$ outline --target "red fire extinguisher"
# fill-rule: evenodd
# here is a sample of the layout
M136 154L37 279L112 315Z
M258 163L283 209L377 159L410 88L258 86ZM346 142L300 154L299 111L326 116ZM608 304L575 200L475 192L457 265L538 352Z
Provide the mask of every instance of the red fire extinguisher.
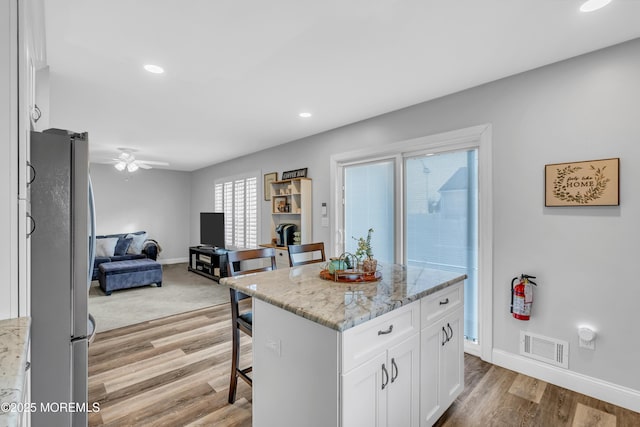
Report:
M537 277L523 274L519 278L517 277L513 278L511 285L511 312L514 318L526 321L530 319L531 312L531 308L533 301L533 289L531 285L537 286L537 284L529 279L535 278ZM514 283L519 280L518 284Z

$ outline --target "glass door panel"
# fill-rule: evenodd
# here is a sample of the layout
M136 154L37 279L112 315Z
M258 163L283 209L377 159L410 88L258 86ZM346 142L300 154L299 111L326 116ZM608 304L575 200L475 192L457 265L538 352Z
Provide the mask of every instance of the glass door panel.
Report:
M465 282L465 338L477 342L478 329L478 206L477 150L474 149L405 158L405 229L406 237L405 244L406 264L421 266L467 274L468 278Z
M372 241L373 256L381 262L394 263L395 235L394 231L395 211L395 197L394 160L384 160L370 163L344 166L344 241L345 251L355 253L358 243L352 238L366 237L369 228L373 228Z

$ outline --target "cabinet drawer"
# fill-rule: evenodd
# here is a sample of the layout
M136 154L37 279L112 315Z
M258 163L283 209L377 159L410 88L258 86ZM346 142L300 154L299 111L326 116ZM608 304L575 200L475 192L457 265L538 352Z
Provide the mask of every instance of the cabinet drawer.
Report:
M342 373L344 374L363 363L380 352L399 342L420 329L420 302L417 301L342 332Z
M463 305L463 289L464 281L446 288L434 294L427 296L421 300L421 314L422 318L421 323L423 328Z

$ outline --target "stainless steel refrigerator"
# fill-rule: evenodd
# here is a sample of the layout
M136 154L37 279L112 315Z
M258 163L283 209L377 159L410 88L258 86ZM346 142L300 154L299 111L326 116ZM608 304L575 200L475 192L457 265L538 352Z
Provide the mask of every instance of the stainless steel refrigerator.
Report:
M33 426L87 426L88 344L95 327L88 313L88 293L95 246L95 225L89 171L87 133L80 134L51 128L46 132L31 132L30 163L32 170L30 183L31 311L32 319L31 342L31 400L37 407L31 418Z

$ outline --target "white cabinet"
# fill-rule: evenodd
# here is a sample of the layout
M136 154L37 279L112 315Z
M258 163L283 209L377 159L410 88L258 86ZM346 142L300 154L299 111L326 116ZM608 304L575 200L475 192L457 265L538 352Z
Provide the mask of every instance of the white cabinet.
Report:
M256 298L253 299L254 317L253 346L253 419L255 427L276 425L283 427L305 425L323 427L415 427L432 425L463 390L463 298L462 282L341 332L326 327Z
M386 419L387 401L387 393L382 391L383 377L382 367L387 363L387 352L382 352L349 373L342 376L342 425L352 427L356 426L369 427L386 425L381 421Z
M417 427L419 423L419 382L420 360L419 356L420 338L418 333L388 350L388 358L390 379L386 389L388 394L387 401L387 426L408 426Z
M0 169L5 173L0 183L0 234L4 237L0 247L0 315L0 319L29 315L29 249L24 226L28 207L27 183L29 175L27 164L29 156L29 133L32 127L31 112L35 104L36 78L36 71L46 66L44 27L44 2L24 1L0 2L0 14L3 18L3 30L0 34L0 120ZM41 88L41 92L44 97L48 91Z
M0 32L0 54L3 59L0 63L0 137L2 141L0 145L0 168L4 173L4 179L0 181L0 223L2 227L0 232L4 237L0 247L0 293L2 297L0 301L0 319L5 319L17 316L17 279L13 258L17 248L15 228L17 223L14 213L16 209L17 196L16 191L17 186L16 179L17 155L14 149L17 145L16 114L18 110L18 101L16 91L18 81L16 73L18 54L14 51L17 44L17 11L14 2L1 2L0 7L0 13L3 17L3 25L4 31Z
M419 414L419 335L416 334L385 352L379 354L367 362L342 377L342 412L343 426L379 427L386 426L418 426Z
M278 269L287 268L289 268L289 262L288 251L285 249L278 249L278 248L275 250L276 254L276 265Z
M354 360L360 360L358 365L342 374L342 426L391 426L418 426L419 418L419 365L420 337L418 332L420 303L416 302L374 320L372 326L366 323L345 332L343 341L345 353L343 368L352 366Z
M421 426L432 426L464 389L464 344L463 329L462 284L450 289L449 293L460 296L454 305L450 297L448 304L446 297L437 294L423 301L423 308L427 305L440 307L439 302L443 302L445 307L427 323L422 324L420 349L421 367L420 379L421 387L420 410ZM460 288L458 293L455 288Z

